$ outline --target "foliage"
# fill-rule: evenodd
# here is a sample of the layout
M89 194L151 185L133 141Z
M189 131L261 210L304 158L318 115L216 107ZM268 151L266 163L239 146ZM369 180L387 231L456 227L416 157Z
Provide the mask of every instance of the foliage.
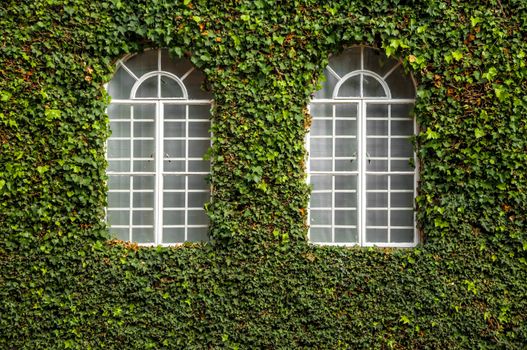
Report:
M524 0L463 2L456 0L205 1L75 0L4 0L0 6L0 213L0 345L1 349L246 348L309 348L332 349L361 348L520 348L527 343L527 96L527 5ZM305 182L304 138L310 121L305 107L317 87L329 55L354 44L379 47L402 60L419 84L415 114L421 131L414 140L421 164L417 215L424 243L413 250L315 247L306 242L306 211L309 189ZM187 55L205 73L215 97L211 181L214 200L206 206L211 220L211 243L165 248L147 248L110 240L104 218L106 196L104 143L109 134L105 109L110 101L103 87L112 75L116 58L149 47L168 47L174 55Z

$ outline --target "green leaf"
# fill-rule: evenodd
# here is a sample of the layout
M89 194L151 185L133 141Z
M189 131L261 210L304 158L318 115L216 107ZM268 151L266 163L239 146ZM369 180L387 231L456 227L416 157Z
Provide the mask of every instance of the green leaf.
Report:
M474 131L476 138L480 138L486 135L485 131L481 129L477 128Z
M46 166L37 166L37 172L42 175L44 173L48 171L49 170L49 166L45 165Z

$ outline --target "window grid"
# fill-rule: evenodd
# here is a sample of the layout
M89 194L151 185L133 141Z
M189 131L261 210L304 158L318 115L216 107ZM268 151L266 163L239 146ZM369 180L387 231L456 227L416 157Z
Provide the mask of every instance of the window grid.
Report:
M384 80L401 65L397 62L382 76L365 69L364 56L365 48L361 48L361 61L359 71L349 72L342 77L329 65L325 70L338 79L331 98L323 98L327 93L318 94L312 101L309 107L312 118L311 133L306 136L306 145L310 154L308 162L308 182L314 185L308 211L310 227L309 236L311 241L317 244L408 247L415 246L417 238L413 208L413 199L415 195L416 171L408 167L408 160L413 159L415 165L415 156L407 140L415 134L416 124L410 116L392 113L393 106L413 106L415 98L393 98L390 90ZM356 106L356 134L337 135L337 122L340 116L336 112L338 106ZM337 155L337 139L356 139L357 153L355 158ZM386 92L382 97L366 96L364 88L365 76L376 78ZM339 97L339 89L343 86L345 78L357 76L360 87L357 96L347 96ZM356 193L356 206L337 206L336 197L343 193ZM351 180L354 176L356 183L355 190L343 190L336 187L337 176L347 176ZM336 235L339 228L356 229L358 235L352 240L344 241ZM338 160L357 161L357 169L337 169ZM380 116L372 116L367 109L381 105L387 111ZM317 148L326 144L319 141L332 138L330 154ZM394 131L395 123L401 122L403 126L406 120L413 129ZM371 121L378 121L378 125L386 125L384 131L370 130L369 126ZM317 182L323 183L323 176L329 177L330 188L317 188ZM342 226L338 221L342 209L348 217ZM370 181L381 181L385 184L377 188L369 185ZM330 222L324 221L323 216L324 211L331 211ZM412 184L404 183L403 176L412 176ZM369 151L377 147L383 150L371 156ZM331 122L331 135L325 130L320 130ZM319 202L326 198L332 202L325 206ZM379 196L376 201L369 203L372 195ZM331 105L331 115L320 111L327 111ZM384 238L380 239L374 235L384 234ZM330 161L325 165L318 164L322 161ZM407 197L403 194L411 194L411 202ZM330 237L328 232L320 229L330 229ZM411 213L411 226L408 218ZM353 223L353 214L357 217ZM325 194L332 197L321 197ZM411 231L412 237L407 236ZM394 181L400 182L397 186Z
M110 165L107 172L110 181L116 181L117 185L109 185L109 204L107 210L112 230L116 232L119 238L137 242L144 245L168 245L180 243L188 240L205 239L209 223L202 205L209 199L210 193L204 178L209 174L210 164L203 160L201 152L204 147L210 146L210 121L209 114L211 99L189 99L187 90L183 83L196 69L190 68L179 77L161 70L161 50L157 50L157 70L138 77L123 61L119 62L119 67L124 69L136 81L130 92L130 98L119 98L113 99L108 111L111 125L124 133L118 136L111 136L108 141L107 159ZM184 97L167 97L163 95L162 76L176 80ZM152 77L156 77L157 93L151 97L136 97L136 93L141 89L141 84ZM177 128L177 123L184 125L184 134L177 136L165 136L165 127L171 124ZM123 206L119 198L115 204L110 199L114 195L128 195L128 206ZM183 116L173 111L174 115L166 116L168 106L185 109ZM173 156L168 155L169 149L165 147L165 141L173 141L172 150L177 153ZM127 142L129 151L120 149L115 141ZM148 128L146 123L153 123L153 135L143 135ZM201 108L200 114L192 115L189 108ZM185 149L183 154L177 146L177 141L181 141ZM164 181L168 178L173 183L165 189ZM115 114L110 111L111 106L120 106ZM140 136L135 135L136 127L142 128ZM165 237L165 230L172 230L172 236ZM153 178L153 186L142 184L138 179L147 184ZM127 220L123 221L121 216L128 211ZM176 168L165 168L172 163ZM178 200L178 194L182 194L182 201ZM194 131L191 137L190 123ZM190 177L194 178L191 186L189 181ZM120 187L127 182L128 187ZM154 197L148 200L149 193ZM199 147L191 151L190 147ZM203 185L198 181L203 178ZM182 180L183 186L177 185ZM137 113L140 108L143 113Z

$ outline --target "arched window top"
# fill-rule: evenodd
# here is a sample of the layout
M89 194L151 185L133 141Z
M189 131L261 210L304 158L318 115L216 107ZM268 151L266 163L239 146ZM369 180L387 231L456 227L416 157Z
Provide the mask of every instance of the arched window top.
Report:
M379 50L367 47L353 47L345 50L340 54L331 57L325 71L326 80L319 91L315 95L315 99L382 99L415 98L415 85L412 79L404 70L400 61L388 57Z
M117 71L108 86L108 91L113 99L157 99L210 100L213 96L208 92L202 91L201 87L204 83L205 77L203 73L195 68L188 59L176 58L171 58L167 49L152 49L139 54L127 56L117 62Z

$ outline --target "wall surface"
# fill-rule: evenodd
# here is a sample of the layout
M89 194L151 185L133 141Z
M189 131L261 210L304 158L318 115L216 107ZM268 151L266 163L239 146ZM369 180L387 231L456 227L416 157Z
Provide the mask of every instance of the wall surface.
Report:
M93 0L3 0L0 11L0 349L217 349L376 349L520 349L527 343L527 44L527 3L523 0L440 1L384 0L315 1ZM307 244L306 209L310 190L306 183L304 138L311 122L306 107L330 55L350 45L375 46L400 59L418 82L415 116L421 130L414 141L420 164L420 180L416 208L423 244L411 249L321 247ZM166 248L147 248L110 239L104 219L106 197L104 144L109 132L105 109L110 100L102 86L110 80L116 59L147 47L168 47L173 55L189 57L207 76L207 85L214 95L211 187L214 201L207 205L212 243Z

